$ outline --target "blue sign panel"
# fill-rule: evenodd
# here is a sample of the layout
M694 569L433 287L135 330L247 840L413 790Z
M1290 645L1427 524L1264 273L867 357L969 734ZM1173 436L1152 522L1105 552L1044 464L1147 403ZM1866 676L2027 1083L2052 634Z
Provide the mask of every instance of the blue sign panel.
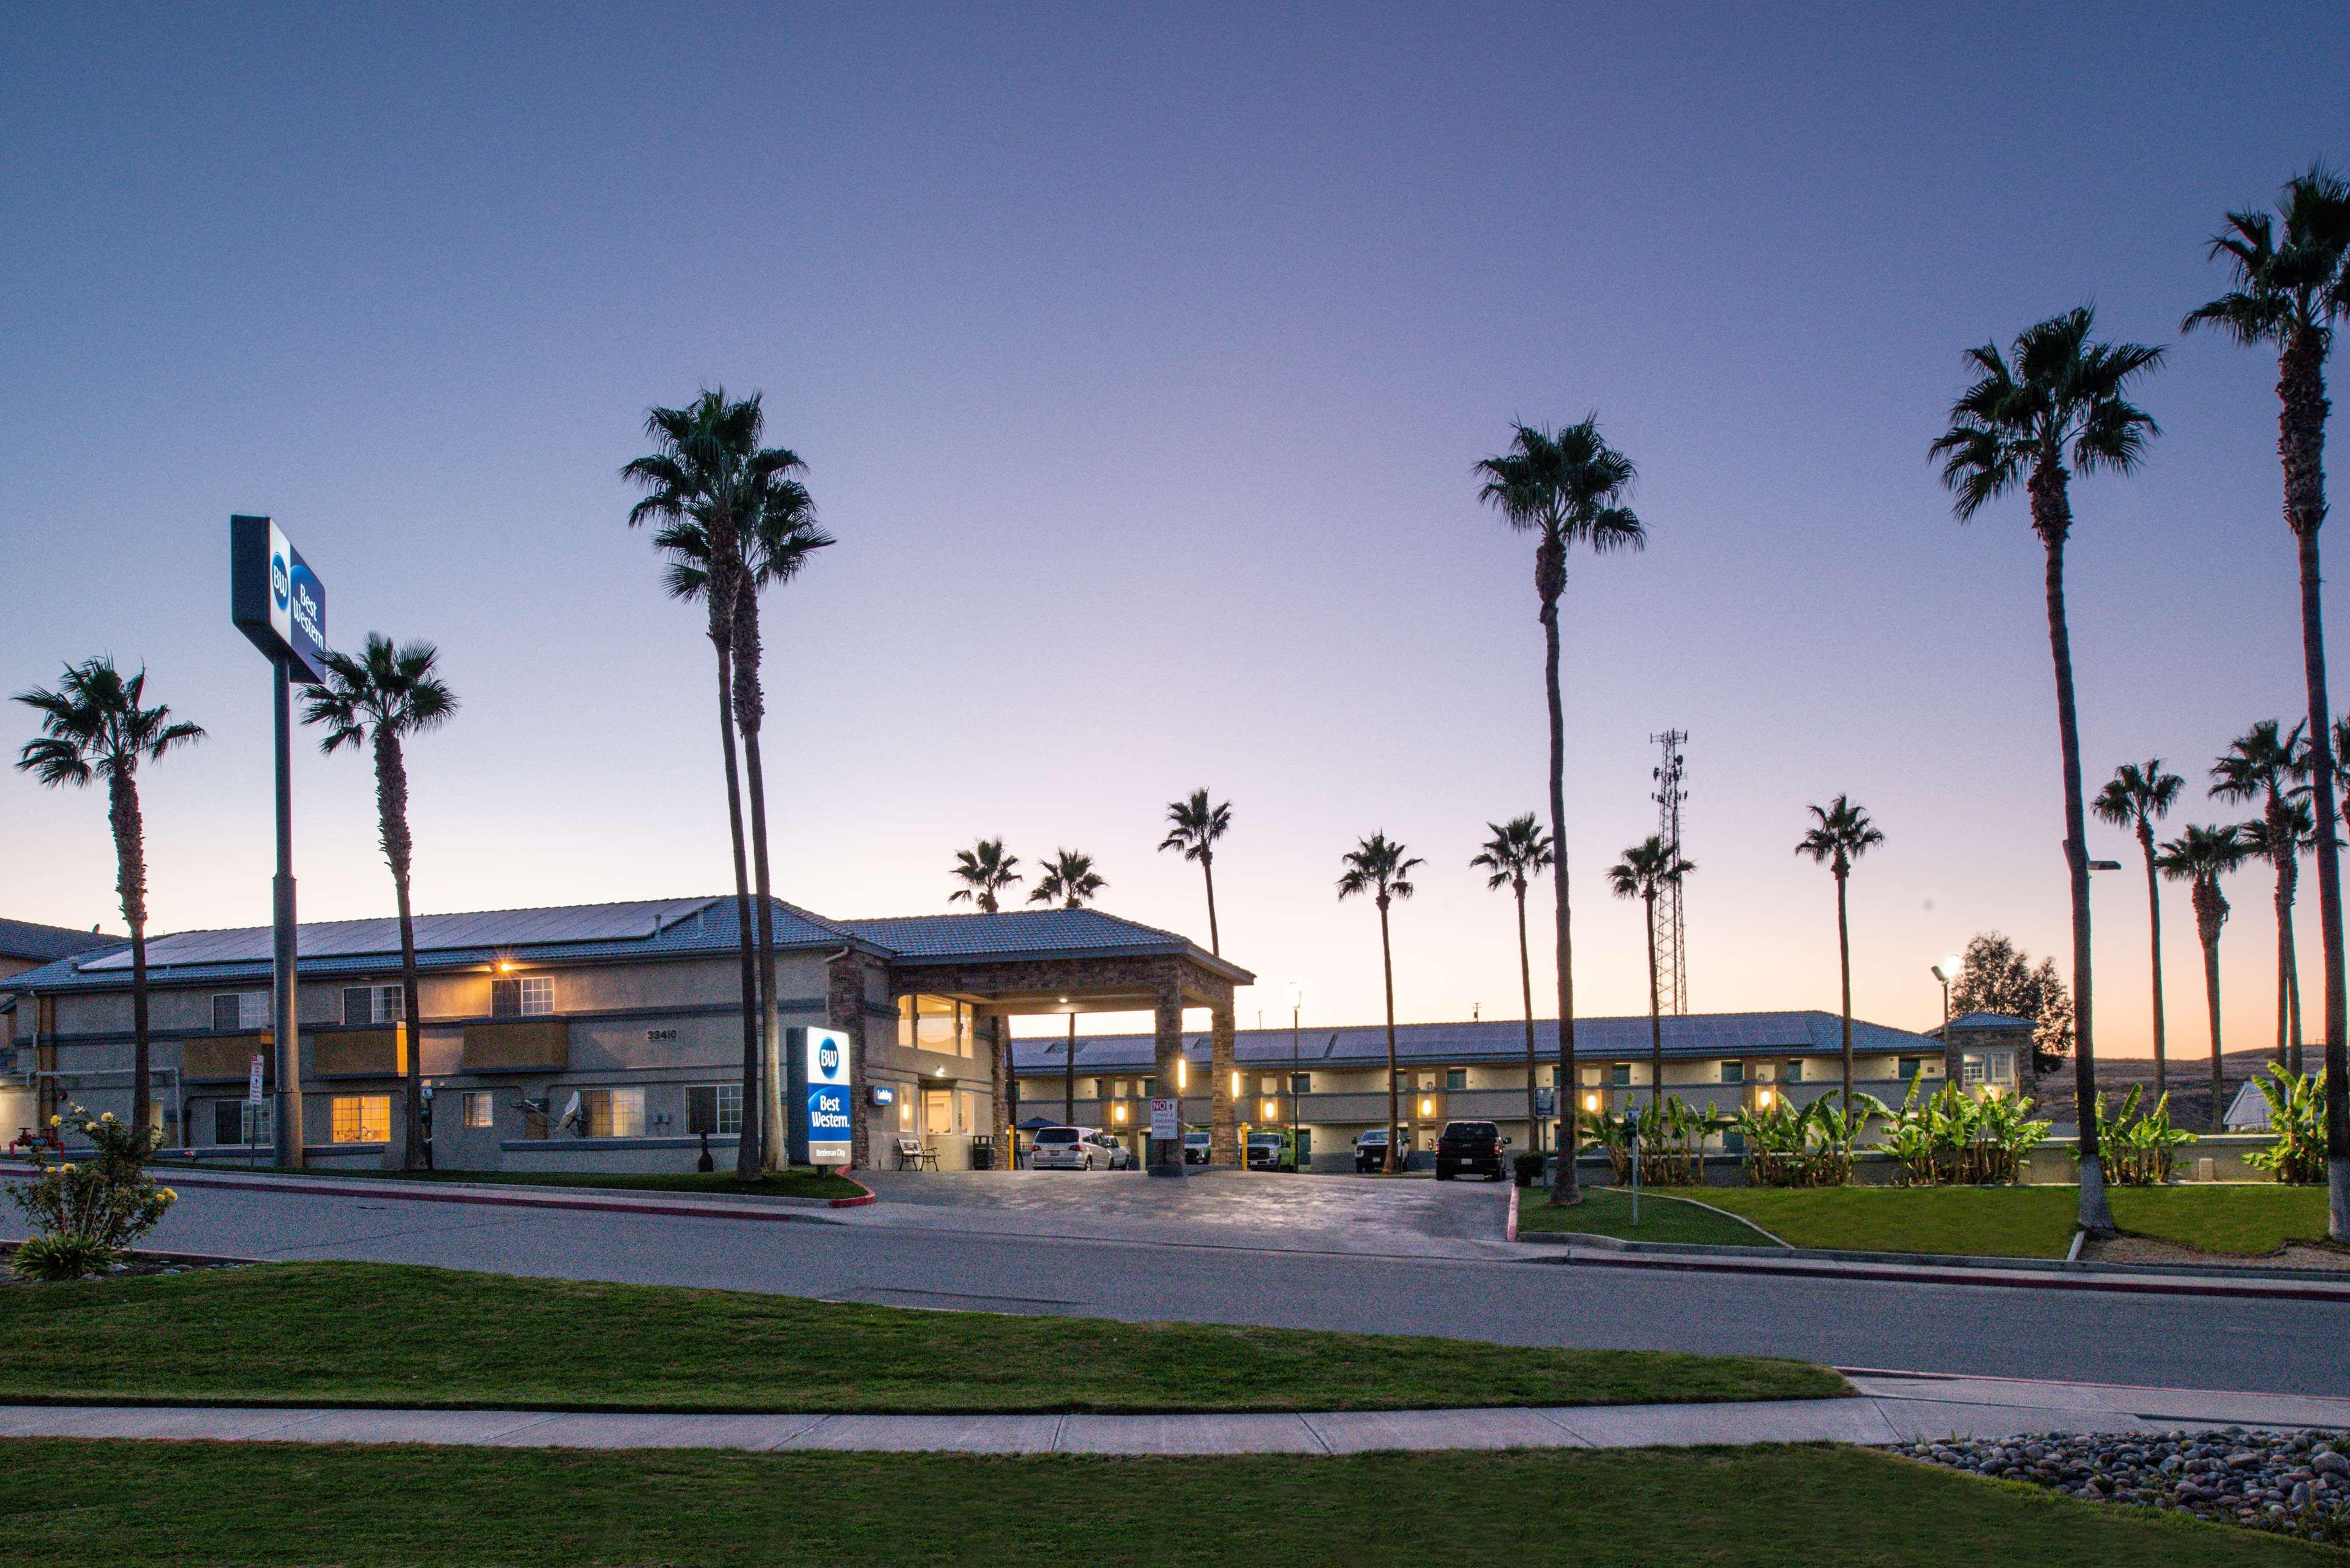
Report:
M272 518L238 515L232 518L232 622L271 659L286 660L295 680L318 685L326 680L326 592L321 582Z
M847 1165L852 1160L852 1109L848 1038L841 1031L812 1027L801 1032L805 1057L807 1160L816 1165Z

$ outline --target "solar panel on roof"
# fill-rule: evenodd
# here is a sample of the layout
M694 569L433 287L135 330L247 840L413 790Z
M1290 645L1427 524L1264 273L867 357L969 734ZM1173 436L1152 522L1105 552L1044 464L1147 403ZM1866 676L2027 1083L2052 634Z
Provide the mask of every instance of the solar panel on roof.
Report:
M515 947L648 939L716 902L706 898L558 908L421 916L413 920L419 950ZM272 955L272 932L267 927L168 934L147 944L150 967L267 961ZM305 923L299 927L298 951L303 960L394 953L400 950L397 919L378 919ZM131 959L127 949L80 964L82 971L128 970Z

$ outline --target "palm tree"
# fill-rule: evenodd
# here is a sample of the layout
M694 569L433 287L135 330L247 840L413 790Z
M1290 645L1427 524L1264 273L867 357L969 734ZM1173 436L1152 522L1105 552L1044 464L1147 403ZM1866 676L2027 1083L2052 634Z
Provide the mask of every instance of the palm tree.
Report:
M2160 362L2161 348L2093 341L2093 308L2084 306L2026 328L2014 341L2012 360L1991 343L1969 350L1968 359L1980 377L1952 405L1950 429L1930 448L1944 459L1940 480L1955 495L1953 513L1963 523L1994 499L2020 488L2029 496L2032 524L2045 548L2044 591L2056 689L2073 942L2077 1104L2088 1108L2095 1099L2093 980L2085 796L2064 581L2064 550L2072 522L2069 495L2071 470L2127 472L2138 466L2157 423L2123 396L2132 381ZM2081 1228L2100 1237L2113 1232L2094 1118L2084 1110L2079 1136Z
M789 583L816 552L837 542L816 524L813 501L805 486L788 474L802 466L789 452L779 452L773 471L744 488L737 507L743 567L730 636L733 714L741 740L749 795L753 876L758 914L754 926L765 1039L780 1040L779 992L774 977L773 919L760 732L764 714L758 596L768 587ZM709 590L710 559L706 508L664 524L654 542L670 559L663 578L671 597L690 602L703 600ZM777 1101L775 1116L768 1119L766 1158L777 1162L785 1114Z
M759 1176L766 1131L762 1060L776 1044L762 1031L775 1016L763 1002L773 996L772 911L763 896L757 919L754 917L735 733L734 659L738 597L748 590L743 531L765 482L798 464L790 452L758 446L764 424L759 395L733 402L713 388L684 408L649 410L646 430L658 450L624 465L620 475L649 492L628 514L632 528L652 518L667 524L698 523L703 530L707 632L717 657L723 756L734 870L743 1004L743 1126L737 1147L737 1175L748 1180ZM770 936L764 955L757 937L763 929Z
M1663 1105L1660 1003L1656 933L1655 904L1657 898L1698 867L1679 856L1677 846L1667 846L1660 835L1651 835L1640 844L1624 850L1622 858L1607 872L1612 890L1618 898L1638 899L1642 903L1647 924L1651 1030L1651 1102L1659 1106ZM1840 906L1843 881L1839 877Z
M1058 903L1064 909L1080 909L1107 886L1106 880L1095 870L1092 857L1082 852L1058 848L1028 897L1031 903ZM1074 1121L1075 1055L1076 1043L1076 1011L1068 1014L1066 1051L1065 1057L1065 1123Z
M2146 867L2149 908L2155 1095L2158 1101L2167 1091L2167 1053L2158 874L2153 826L2171 809L2185 784L2181 776L2165 772L2159 757L2142 764L2123 763L2092 803L2092 810L2105 823L2133 830L2140 846Z
M1526 899L1529 879L1553 865L1552 841L1531 812L1503 824L1487 824L1492 836L1469 864L1489 872L1488 888L1512 888L1515 904L1525 1027L1527 1124L1530 1138L1535 1138L1540 1124L1536 1112L1537 1049L1531 981ZM1563 1116L1563 1126L1572 1123L1571 1101ZM1572 1085L1563 1085L1557 1093L1572 1096Z
M2282 191L2282 243L2267 213L2249 211L2228 213L2229 230L2212 240L2209 255L2228 258L2235 287L2187 316L2183 330L2212 326L2246 346L2274 346L2279 352L2280 452L2282 461L2285 518L2296 540L2314 815L2324 992L2329 1234L2336 1242L2350 1242L2350 998L2345 998L2344 932L2334 794L2337 757L2327 728L2331 720L2322 630L2319 532L2326 512L2322 467L2327 405L2324 372L2335 323L2350 314L2350 187L2321 164L2314 164Z
M436 671L437 649L421 640L397 647L387 636L369 632L359 655L330 652L326 657L328 682L308 689L303 722L326 726L320 750L329 754L347 745L372 744L380 841L394 883L401 959L401 1016L408 1035L404 1064L406 1108L403 1168L421 1168L426 1132L422 1110L420 988L412 916L411 877L412 841L408 820L408 783L402 738L437 727L455 712L459 701Z
M2290 798L2282 817L2272 822L2266 815L2240 826L2239 836L2249 858L2263 859L2280 869L2286 889L2280 894L2282 939L2282 988L2278 1004L2278 1065L2297 1075L2303 1072L2303 1019L2298 981L2298 961L2291 929L2293 885L2297 879L2297 859L2313 852L2315 846L2314 814L2305 793Z
M1843 1112L1848 1122L1852 1116L1855 1096L1855 1067L1853 1044L1847 885L1853 865L1871 848L1884 842L1884 835L1871 822L1865 808L1852 805L1845 794L1839 794L1829 807L1809 806L1815 821L1795 847L1795 852L1830 867L1836 888L1841 987Z
M1337 896L1341 900L1367 892L1371 894L1379 916L1386 1003L1388 1065L1388 1139L1385 1171L1391 1175L1402 1168L1398 1153L1399 1127L1397 1051L1389 918L1391 899L1410 898L1415 891L1409 874L1423 862L1407 855L1405 845L1387 839L1382 830L1363 840L1342 857L1347 869L1337 882Z
M1018 857L1005 853L1003 838L979 839L972 849L960 850L951 874L963 884L950 894L949 901L973 901L981 913L993 915L1000 911L999 895L1025 877L1017 870Z
M2293 922L2302 838L2293 828L2293 805L2311 794L2311 748L2304 738L2305 725L2298 724L2287 734L2279 721L2260 721L2231 744L2211 767L2210 796L2238 805L2260 800L2262 813L2256 844L2245 835L2248 853L2268 860L2273 870L2277 942L2277 1060L2282 1064L2296 1057L2297 1020L2291 1017L2298 987Z
M1220 940L1213 891L1212 867L1214 844L1228 831L1231 821L1230 803L1211 804L1208 789L1197 789L1187 798L1170 803L1166 810L1170 827L1159 846L1161 851L1180 850L1185 858L1201 864L1205 879L1212 954L1220 956Z
M124 680L109 656L66 667L57 690L29 689L14 699L40 713L41 736L24 743L16 765L48 787L86 786L99 777L105 782L118 864L118 890L131 944L134 1039L132 1125L143 1133L152 1125L149 1001L146 960L146 870L142 818L136 777L141 761L159 762L170 752L203 738L204 731L193 722L172 722L168 705L143 706L145 670Z
M2246 856L2234 826L2189 826L2181 836L2163 846L2156 864L2168 878L2188 881L2203 952L2210 1036L2210 1127L2215 1132L2222 1130L2224 1112L2220 987L2218 945L2230 909L2218 885L2220 877L2235 869Z
M1559 1020L1560 1093L1573 1096L1577 1083L1569 886L1564 802L1565 734L1560 680L1561 640L1558 606L1566 581L1566 553L1578 542L1596 553L1641 548L1646 539L1642 523L1623 502L1637 474L1633 462L1599 436L1596 413L1579 423L1554 431L1516 422L1511 452L1481 461L1475 471L1483 479L1480 499L1498 508L1512 528L1538 535L1534 577L1545 641L1545 685L1549 734L1548 803L1555 857L1555 934ZM1560 1175L1550 1194L1554 1206L1580 1201L1575 1168L1574 1116L1561 1117Z

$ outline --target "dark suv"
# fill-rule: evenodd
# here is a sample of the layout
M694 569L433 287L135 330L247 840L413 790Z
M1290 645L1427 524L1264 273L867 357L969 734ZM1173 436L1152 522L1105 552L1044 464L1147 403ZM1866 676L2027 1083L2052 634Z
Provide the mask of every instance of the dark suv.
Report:
M1357 1137L1355 1146L1355 1168L1357 1174L1373 1174L1384 1171L1388 1149L1388 1132L1383 1127L1367 1131Z
M1503 1153L1510 1141L1500 1135L1497 1125L1489 1121L1454 1121L1445 1125L1436 1148L1435 1179L1445 1181L1464 1171L1485 1174L1490 1180L1501 1180L1507 1175Z

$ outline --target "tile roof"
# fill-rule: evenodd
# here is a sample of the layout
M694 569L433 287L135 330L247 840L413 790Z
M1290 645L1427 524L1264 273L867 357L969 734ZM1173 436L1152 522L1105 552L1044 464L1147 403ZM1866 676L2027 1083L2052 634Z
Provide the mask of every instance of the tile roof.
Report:
M1669 1058L1837 1055L1841 1053L1840 1017L1820 1011L1686 1015L1663 1020L1663 1048ZM1523 1021L1492 1020L1397 1026L1398 1059L1410 1062L1523 1061ZM1386 1058L1386 1027L1378 1024L1304 1029L1299 1035L1300 1065L1383 1064ZM1644 1015L1577 1019L1577 1056L1593 1060L1638 1060L1649 1053L1649 1020ZM1149 1069L1154 1059L1153 1036L1138 1034L1079 1036L1076 1064L1081 1073ZM1855 1053L1870 1054L1939 1053L1939 1044L1922 1034L1855 1019ZM1292 1031L1284 1027L1235 1031L1235 1061L1276 1067L1292 1060ZM1015 1074L1063 1072L1066 1038L1033 1037L1014 1041ZM1555 1022L1537 1020L1537 1050L1547 1058L1555 1058ZM1204 1063L1211 1053L1207 1034L1185 1036L1186 1059Z
M895 959L916 963L978 959L1189 953L1218 969L1252 981L1253 976L1197 950L1186 937L1093 909L1010 910L996 914L948 914L841 920L838 925L889 950Z
M45 962L127 941L124 937L0 918L0 957Z

